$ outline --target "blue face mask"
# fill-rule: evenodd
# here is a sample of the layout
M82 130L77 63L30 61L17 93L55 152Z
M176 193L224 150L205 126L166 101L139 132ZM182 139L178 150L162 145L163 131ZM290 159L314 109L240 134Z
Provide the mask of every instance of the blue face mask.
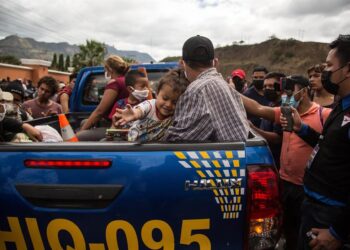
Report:
M299 106L300 102L301 101L296 101L294 97L294 95L290 97L289 102L288 104L287 99L287 95L282 95L281 97L282 101L282 105L287 104L295 108L297 108Z
M285 94L281 96L282 101L282 105L284 104L288 104L291 106L295 108L296 110L300 104L301 99L300 98L297 102L295 99L295 95L296 95L304 89L303 87L302 89L301 89L293 95L290 97L289 102L289 103L287 101L287 95L285 95Z

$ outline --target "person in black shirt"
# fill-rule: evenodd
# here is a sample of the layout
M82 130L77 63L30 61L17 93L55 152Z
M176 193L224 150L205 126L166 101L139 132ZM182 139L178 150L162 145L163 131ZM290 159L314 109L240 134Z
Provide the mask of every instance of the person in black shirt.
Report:
M280 159L282 139L283 132L281 126L269 120L261 119L260 129L254 126L251 127L267 140L275 161L275 163L278 169L280 168ZM269 102L268 106L273 107L277 107L281 106L281 91L279 87L280 78L285 77L285 74L278 72L269 72L265 77L264 82L264 86L263 90L264 92L264 96Z
M350 229L350 162L349 158L350 154L350 35L340 35L337 39L330 44L330 49L326 61L327 66L322 73L322 84L325 89L332 94L339 95L341 99L329 116L324 125L322 134L317 133L310 127L302 123L298 114L293 108L294 125L294 129L302 139L314 147L314 151L306 168L304 179L304 188L306 197L303 203L302 210L302 222L299 234L299 249L339 249L349 239ZM285 118L281 115L281 120L282 126L286 126L287 123ZM311 231L315 237L308 238L306 233Z
M264 86L264 79L268 71L264 66L258 66L253 69L252 79L252 83L251 86L242 94L256 101L260 104L266 106L270 105L269 104L269 100L265 97L263 88ZM250 114L247 114L248 119L252 122L255 127L259 128L261 123L261 118L254 116Z

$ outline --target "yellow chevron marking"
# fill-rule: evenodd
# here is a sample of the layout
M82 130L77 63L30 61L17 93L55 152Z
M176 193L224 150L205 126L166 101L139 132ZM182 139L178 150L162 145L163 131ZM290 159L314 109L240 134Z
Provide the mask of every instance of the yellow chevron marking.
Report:
M233 152L231 151L225 151L226 157L229 159L233 158Z
M180 159L186 159L186 156L181 152L174 152L175 155Z
M199 176L203 178L207 178L206 177L205 175L202 171L198 170L196 171Z
M201 168L201 167L195 160L191 160L190 163L196 168Z
M225 195L228 196L229 196L229 193L227 189L224 189Z
M204 151L200 151L200 155L205 159L210 159L210 157L208 153Z
M231 172L233 177L237 177L237 170L236 169L232 169Z
M215 196L219 196L219 195L218 191L214 189L213 191L215 195Z
M217 160L213 160L212 162L216 168L220 168L221 167L219 162Z
M240 189L239 188L235 188L235 194L238 195L240 194Z
M234 167L239 167L240 165L240 164L239 160L233 160L233 163Z
M224 212L224 205L221 205L221 211Z
M222 197L219 197L220 203L223 204L224 204L224 201Z
M214 170L215 173L217 177L222 177L222 176L219 170Z
M237 203L240 204L241 202L241 197L239 195L237 198Z

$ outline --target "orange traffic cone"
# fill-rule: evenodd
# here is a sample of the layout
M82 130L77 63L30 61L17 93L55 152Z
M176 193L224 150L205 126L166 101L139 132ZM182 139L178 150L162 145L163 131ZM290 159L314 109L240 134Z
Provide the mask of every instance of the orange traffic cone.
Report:
M74 142L78 142L78 139L74 132L65 115L66 114L59 114L58 113L59 123L61 130L62 137L64 141Z

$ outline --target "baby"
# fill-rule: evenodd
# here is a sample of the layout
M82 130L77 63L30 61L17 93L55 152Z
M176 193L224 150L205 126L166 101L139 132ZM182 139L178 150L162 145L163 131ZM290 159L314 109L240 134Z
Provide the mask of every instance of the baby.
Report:
M157 95L156 99L149 100L145 101L134 107L126 104L126 109L117 109L113 117L114 126L122 126L130 122L135 121L132 125L127 136L129 141L134 141L138 140L142 142L160 140L171 123L176 103L181 94L185 91L187 86L189 83L185 76L182 68L170 71L161 78L157 91Z

